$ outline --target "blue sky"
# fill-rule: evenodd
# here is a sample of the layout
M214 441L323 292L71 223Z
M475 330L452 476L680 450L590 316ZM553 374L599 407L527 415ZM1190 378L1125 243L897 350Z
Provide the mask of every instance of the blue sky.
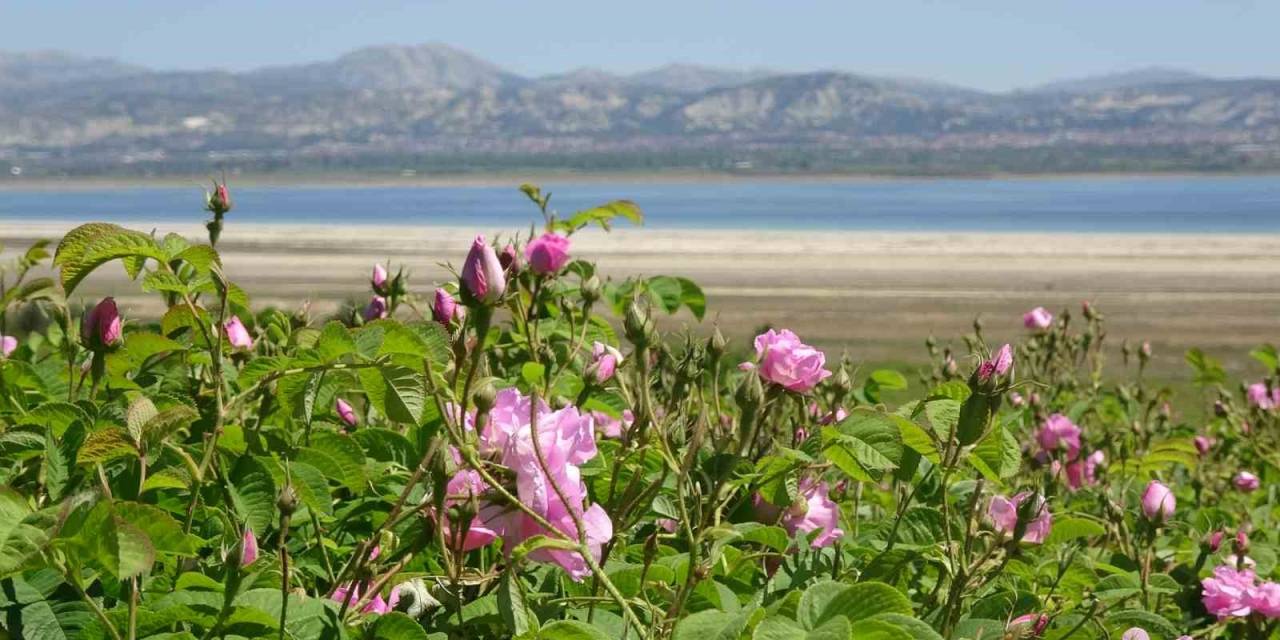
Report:
M519 74L540 75L588 65L625 73L672 62L797 70L838 69L876 74L915 76L992 90L1029 86L1050 80L1156 65L1178 67L1220 76L1280 76L1280 0L881 0L870 2L847 0L726 1L660 0L625 2L568 0L391 2L387 0L217 1L0 0L0 50L57 49L169 69L221 68L234 70L327 59L363 45L438 41L464 48Z

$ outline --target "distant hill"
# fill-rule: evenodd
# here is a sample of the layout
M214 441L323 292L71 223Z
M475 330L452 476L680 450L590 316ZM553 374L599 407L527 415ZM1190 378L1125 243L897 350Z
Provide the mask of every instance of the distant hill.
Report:
M837 170L964 172L1040 170L1232 169L1280 166L1280 81L1267 79L1221 80L1169 69L1151 69L1047 84L1030 91L990 93L924 80L888 78L833 71L803 73L720 69L678 63L627 76L590 68L536 78L523 77L447 44L368 47L329 61L235 73L216 71L159 72L117 62L47 52L0 55L0 163L20 167L25 174L167 172L234 166L256 171L422 167L468 170L527 164L580 168L719 168L798 171Z

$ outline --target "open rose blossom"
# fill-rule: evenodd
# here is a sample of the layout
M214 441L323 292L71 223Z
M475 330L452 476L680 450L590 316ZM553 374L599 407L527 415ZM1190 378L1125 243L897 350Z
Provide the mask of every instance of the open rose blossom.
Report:
M1023 318L1024 328L1036 330L1045 330L1051 326L1053 319L1053 315L1043 307L1039 306L1024 314Z
M1246 393L1248 403L1253 406L1263 410L1271 410L1280 405L1280 386L1269 392L1266 383L1261 382L1248 385Z
M1059 451L1065 452L1067 460L1075 460L1079 453L1081 446L1081 429L1064 415L1055 413L1048 417L1037 432L1036 437L1039 444L1050 456Z
M1239 571L1233 567L1224 565L1214 568L1212 577L1202 579L1202 601L1207 611L1221 619L1232 617L1246 617L1252 612L1251 601L1255 587L1256 575L1249 569Z
M821 548L832 545L845 534L840 527L840 509L829 497L829 490L826 482L806 478L800 482L797 491L798 495L803 501L791 506L782 516L782 526L793 535L806 535L816 531L822 532L814 538L811 544L812 548Z
M1246 493L1252 492L1258 489L1260 485L1260 480L1256 475L1248 471L1240 471L1234 476L1233 481L1234 486L1239 490Z
M485 503L476 503L481 505L481 513L476 514L467 524L464 535L449 519L447 512L449 507L470 504L474 499L478 499L488 488L478 472L472 469L461 469L447 482L445 503L446 511L442 524L445 542L450 546L464 552L485 547L500 537L500 532L492 527L489 523L501 523L503 508Z
M228 342L233 348L243 350L251 350L254 344L253 338L238 316L232 315L224 324L224 329Z
M1152 480L1145 489L1141 499L1141 507L1144 514L1149 520L1158 523L1166 520L1174 514L1176 507L1176 498L1170 488L1158 481Z
M1028 492L1021 492L1010 498L998 495L992 497L988 510L988 516L997 532L1010 536L1015 533L1018 522L1018 512L1023 503L1028 500L1035 500L1030 506L1033 514L1020 541L1037 544L1042 543L1050 534L1052 523L1052 516L1042 496Z
M0 357L7 358L18 346L18 341L16 337L0 335Z
M546 275L556 273L562 269L569 259L569 250L570 242L568 238L554 233L546 233L526 244L525 255L529 265L535 273Z
M1268 581L1255 586L1249 593L1248 602L1250 608L1255 612L1272 619L1280 617L1280 584Z
M629 429L634 422L634 413L629 409L623 410L621 419L614 418L607 414L601 411L592 411L591 415L599 432L602 437L615 439L621 438L624 430Z
M789 390L803 393L811 390L820 382L833 374L825 368L825 355L820 351L801 342L798 336L789 330L776 331L772 329L756 337L754 343L759 361L757 369L764 380L777 384Z
M380 594L375 595L362 609L361 613L373 613L384 615L391 612L399 601L399 591L393 589L388 600L384 600ZM340 604L347 603L350 608L360 601L362 594L358 585L354 586L350 583L343 583L333 590L331 599Z
M465 260L461 274L462 284L475 300L484 304L492 304L501 299L507 289L504 270L495 251L486 241L483 235L476 237Z
M498 392L486 428L479 436L479 452L508 468L513 476L518 499L554 527L558 532L549 531L522 510L508 508L494 509L483 501L471 525L502 538L507 551L533 536L577 539L575 516L583 522L587 544L596 560L600 559L603 545L613 537L613 523L600 504L588 504L587 490L579 466L597 456L593 418L570 405L554 412L541 400L534 411L531 399L509 387ZM558 564L577 582L591 574L586 561L576 551L542 548L529 553L529 559ZM469 479L454 479L459 484L470 483L466 488L473 492L481 488ZM536 414L536 428L530 428L531 413ZM474 422L473 416L466 416L468 429Z

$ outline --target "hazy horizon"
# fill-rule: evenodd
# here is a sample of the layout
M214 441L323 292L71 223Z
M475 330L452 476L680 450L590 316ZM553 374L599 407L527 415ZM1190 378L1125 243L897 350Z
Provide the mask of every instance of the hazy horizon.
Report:
M436 42L461 49L517 74L536 78L586 67L626 75L674 63L787 72L829 70L926 80L991 91L1023 89L1051 82L1158 67L1218 77L1280 77L1280 41L1267 33L1280 19L1280 3L1196 1L1136 2L1120 6L1092 0L1061 6L993 0L957 7L930 0L911 0L889 6L821 0L801 3L783 10L765 1L695 4L656 0L643 6L604 6L571 0L557 0L533 6L509 6L493 2L442 3L426 6L383 1L354 6L332 2L285 2L262 6L241 0L190 4L146 1L113 7L81 0L0 7L0 41L9 52L61 51L87 57L106 58L159 70L245 70L326 61L362 47Z

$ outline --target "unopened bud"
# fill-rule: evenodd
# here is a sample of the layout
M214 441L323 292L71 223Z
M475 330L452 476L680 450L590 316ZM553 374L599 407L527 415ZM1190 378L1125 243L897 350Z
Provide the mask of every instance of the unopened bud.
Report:
M714 360L718 360L724 353L727 347L727 340L717 325L713 331L712 335L707 344L707 349L708 353Z
M624 319L624 330L627 337L632 343L638 346L644 346L648 344L650 335L652 331L652 323L648 311L639 300L634 300L627 308Z
M1205 540L1205 548L1211 553L1217 552L1220 548L1223 540L1225 536L1223 531L1218 530L1211 533Z
M1224 403L1220 400L1216 400L1213 407L1214 413L1216 417L1222 418L1227 416L1228 412L1227 408Z
M292 515L296 511L298 499L295 491L291 485L285 485L279 495L277 502L277 506L281 513L286 516Z
M486 381L475 390L472 395L472 399L479 413L487 414L493 407L496 401L496 395L497 391L492 383Z
M1250 551L1250 542L1246 531L1242 528L1236 534L1233 546L1233 552L1238 557L1243 557Z
M591 305L600 299L602 286L598 277L593 275L584 282L581 287L581 294L584 301L587 305Z

